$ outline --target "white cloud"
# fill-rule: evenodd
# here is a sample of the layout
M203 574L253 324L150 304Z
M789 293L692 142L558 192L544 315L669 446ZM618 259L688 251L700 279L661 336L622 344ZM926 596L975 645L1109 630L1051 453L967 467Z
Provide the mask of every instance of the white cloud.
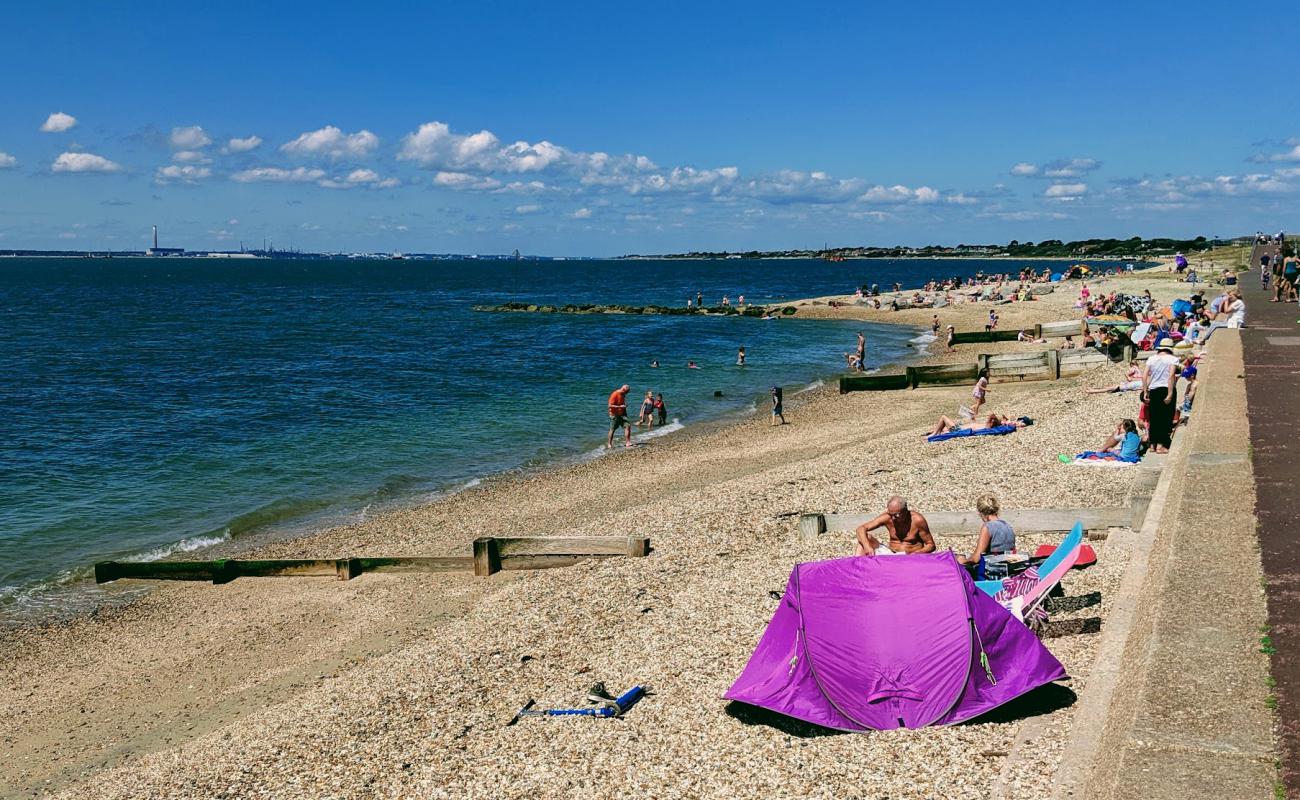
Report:
M433 183L437 186L459 190L491 190L500 188L502 185L500 181L494 178L478 176L462 172L446 171L440 171L433 177Z
M1270 154L1266 155L1258 154L1251 156L1248 160L1256 163L1277 162L1295 162L1300 161L1300 139L1295 138L1287 139L1284 144L1292 148L1283 152Z
M403 137L398 159L413 161L423 167L442 167L458 171L468 168L489 169L495 167L495 160L500 148L500 142L494 134L486 130L473 134L453 134L446 123L434 121L420 125L416 131Z
M1097 160L1089 158L1076 158L1072 159L1061 159L1044 165L1042 175L1048 178L1077 178L1097 169L1101 166Z
M73 232L61 232L58 236L59 239L66 240L71 240L77 238L77 234Z
M236 226L240 224L240 220L236 218L230 218L227 223L228 226Z
M937 190L925 186L914 189L901 185L895 185L890 187L880 186L874 186L860 196L858 200L871 205L912 203L929 204L937 202L942 198Z
M87 172L108 173L122 171L121 165L110 160L94 154L78 152L65 152L58 156L51 166L52 171L74 173Z
M211 171L208 167L192 166L168 165L157 170L155 174L155 182L162 184L177 182L192 184L211 176Z
M179 163L202 164L210 164L211 160L202 152L195 150L182 150L173 153L172 157L174 161Z
M355 169L345 177L320 180L319 184L325 188L338 189L343 189L361 186L367 186L371 188L391 188L401 184L397 178L383 178L373 170L367 169Z
M416 131L403 137L397 159L412 161L423 167L450 172L478 172L531 173L562 169L581 177L584 183L617 185L622 182L617 176L656 169L654 162L643 156L612 156L602 152L586 153L572 151L545 140L534 143L520 140L504 145L495 134L487 130L466 134L454 133L446 123L433 121L420 125Z
M4 152L0 152L0 169L7 169L17 167L17 158Z
M1002 220L1017 222L1045 220L1061 220L1069 218L1066 214L1058 212L1018 211L1011 211L1009 212L1000 212L990 215Z
M260 146L264 142L261 138L255 135L244 138L231 138L227 143L224 149L225 153L240 153L252 151Z
M914 201L920 204L931 204L939 201L940 195L938 191L926 186L922 186L917 188L914 193Z
M285 153L302 156L327 156L331 158L352 158L365 157L379 146L379 138L367 129L351 134L346 134L335 126L327 126L317 130L304 133L292 141L285 144L280 148Z
M201 126L195 126L179 127L173 128L169 140L170 144L174 149L183 150L196 150L206 147L213 142Z
M1072 158L1068 159L1058 159L1040 166L1029 162L1019 162L1011 168L1011 174L1020 177L1040 177L1052 179L1078 178L1101 167L1101 163L1095 159L1089 158Z
M1087 193L1088 189L1087 185L1083 183L1059 183L1048 186L1044 193L1044 197L1059 200L1072 200L1082 196Z
M578 209L571 214L574 219L589 219L592 215L592 209L585 207Z
M520 215L536 213L541 210L541 206L537 204L526 204L524 205L520 205L515 208L515 213Z
M300 167L291 170L281 168L265 167L245 170L232 174L231 179L237 182L307 182L318 181L325 177L325 170Z
M56 112L49 115L46 121L40 126L40 131L50 133L64 132L74 127L78 122L76 118L63 112Z

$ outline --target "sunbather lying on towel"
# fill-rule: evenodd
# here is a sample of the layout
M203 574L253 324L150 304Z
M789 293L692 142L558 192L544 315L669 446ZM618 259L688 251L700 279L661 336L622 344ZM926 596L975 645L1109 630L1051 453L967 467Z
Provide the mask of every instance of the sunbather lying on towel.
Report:
M1034 424L1029 417L1021 417L1013 419L1007 416L991 413L984 421L969 421L942 416L933 428L926 434L926 438L942 434L960 431L969 431L973 433L1008 426L1019 428Z
M1130 367L1124 380L1118 384L1110 387L1088 388L1084 390L1086 394L1115 393L1134 391L1140 391L1142 387L1142 371L1135 360L1130 362Z
M1133 419L1125 419L1120 422L1115 431L1106 441L1101 450L1082 453L1076 456L1076 460L1095 460L1116 461L1126 463L1137 463L1140 457L1141 438L1137 431L1137 425Z

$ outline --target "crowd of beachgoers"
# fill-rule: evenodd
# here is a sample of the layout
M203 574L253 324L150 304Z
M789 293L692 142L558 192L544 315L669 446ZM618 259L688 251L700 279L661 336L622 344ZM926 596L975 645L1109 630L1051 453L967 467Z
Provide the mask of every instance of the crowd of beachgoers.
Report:
M377 514L300 539L265 545L256 555L265 558L340 558L357 555L461 555L473 536L625 534L652 538L651 556L479 579L466 575L373 574L347 582L275 579L161 586L128 606L62 625L6 633L0 708L10 721L10 755L0 794L40 791L67 797L364 796L613 796L631 791L664 797L798 793L813 796L988 797L1000 780L1022 792L1046 792L1072 725L1072 704L1058 699L1035 707L1044 731L1042 745L1011 759L1023 712L1011 711L963 725L893 731L873 737L871 768L861 766L861 740L847 736L798 737L768 721L749 725L720 699L752 655L794 563L869 553L953 552L976 573L992 574L1008 548L1030 555L1062 538L1011 529L1006 507L1104 507L1124 504L1134 469L1075 466L1085 452L1125 454L1165 447L1162 424L1186 406L1188 380L1161 361L1183 353L1163 312L1190 287L1153 273L1088 275L1089 294L1140 296L1149 278L1153 301L1134 315L1166 333L1134 367L1108 361L1080 377L1040 383L996 383L913 392L839 394L831 387L773 400L773 408L741 422L686 431L591 461L538 473L506 475L423 506ZM800 301L798 317L869 318L927 327L935 313L962 330L980 330L991 307L1013 329L1084 315L1079 279L1027 285L1055 289L1028 302L972 299L943 308L880 310ZM527 698L555 707L575 702L595 679L618 691L644 682L654 690L618 723L528 721L505 728ZM1051 611L1053 622L1106 619L1128 557L1123 549L1100 551L1096 565L1068 577L1068 594L1100 596L1099 606ZM1047 640L1078 692L1086 691L1098 637L1084 632ZM859 512L878 512L861 531L832 531L812 541L792 535L800 512ZM924 359L937 362L1064 345L1059 340L931 347ZM981 519L964 534L928 530L927 515L974 508ZM653 401L637 392L614 410L658 417ZM590 772L592 751L619 765L611 781ZM702 775L698 763L731 763L737 768ZM778 410L789 423L768 428ZM1003 436L979 431L1010 426Z

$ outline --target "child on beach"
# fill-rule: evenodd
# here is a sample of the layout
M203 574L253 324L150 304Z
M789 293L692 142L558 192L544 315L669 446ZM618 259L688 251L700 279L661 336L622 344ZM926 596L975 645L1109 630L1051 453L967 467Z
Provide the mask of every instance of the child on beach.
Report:
M946 352L951 353L955 352L954 346L955 344L955 327L951 324L947 326Z
M786 424L783 414L783 400L781 387L774 385L771 389L772 415L772 425L782 425Z
M654 401L654 408L657 413L659 423L661 427L667 424L667 414L666 405L663 398L662 393L658 393Z
M654 401L653 392L648 390L645 394L640 410L640 415L636 424L639 426L644 426L653 429L654 421Z
M975 418L984 404L989 385L987 369L983 369L979 373L977 381L972 392L973 404L971 411L971 417Z

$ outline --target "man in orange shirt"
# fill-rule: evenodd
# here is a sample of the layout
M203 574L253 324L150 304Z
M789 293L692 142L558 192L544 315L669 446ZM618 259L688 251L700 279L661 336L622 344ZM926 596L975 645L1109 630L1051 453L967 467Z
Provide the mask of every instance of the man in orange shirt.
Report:
M610 423L607 441L607 448L612 448L614 434L617 429L621 427L625 430L625 447L631 447L631 426L626 417L626 398L630 390L629 386L625 384L611 393L608 400L608 411L610 419Z

